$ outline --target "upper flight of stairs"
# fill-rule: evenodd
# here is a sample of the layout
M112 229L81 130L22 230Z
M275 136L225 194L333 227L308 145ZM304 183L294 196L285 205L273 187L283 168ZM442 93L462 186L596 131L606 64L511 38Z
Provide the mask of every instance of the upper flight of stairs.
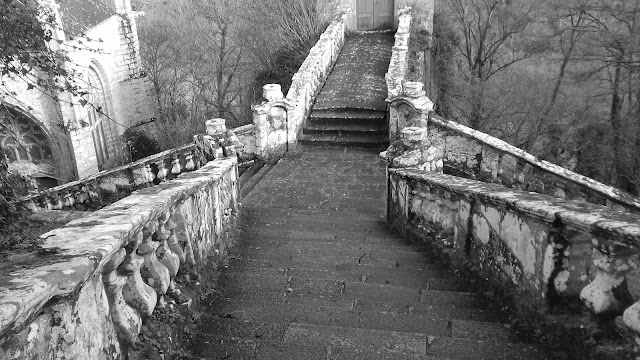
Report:
M355 148L371 148L382 150L388 146L388 127L386 119L386 104L385 100L387 95L385 77L389 65L394 38L393 33L367 32L348 36L335 64L316 100L299 141L304 145L316 145Z
M388 128L385 111L361 109L319 109L313 111L306 123L300 143L304 145L314 145L348 147L374 148L383 149L388 146Z

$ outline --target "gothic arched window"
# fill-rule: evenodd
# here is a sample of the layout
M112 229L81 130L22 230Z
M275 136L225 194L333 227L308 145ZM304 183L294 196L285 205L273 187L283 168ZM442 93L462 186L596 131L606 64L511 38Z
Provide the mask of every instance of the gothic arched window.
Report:
M28 117L18 112L1 105L0 106L0 145L7 158L9 163L22 162L30 162L37 165L44 162L51 164L53 159L50 142L46 134L41 127Z
M109 110L108 101L103 83L96 70L90 66L88 79L89 85L89 95L88 100L90 105L88 107L88 116L89 124L93 129L92 136L98 163L98 168L102 170L105 164L113 154L110 153L107 136L111 130L108 123Z

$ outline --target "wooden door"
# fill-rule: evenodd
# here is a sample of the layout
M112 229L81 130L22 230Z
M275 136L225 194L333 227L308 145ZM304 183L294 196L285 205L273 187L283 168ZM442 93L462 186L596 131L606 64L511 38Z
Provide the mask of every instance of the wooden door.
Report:
M357 0L356 8L357 12L357 30L389 29L393 27L394 15L394 0Z

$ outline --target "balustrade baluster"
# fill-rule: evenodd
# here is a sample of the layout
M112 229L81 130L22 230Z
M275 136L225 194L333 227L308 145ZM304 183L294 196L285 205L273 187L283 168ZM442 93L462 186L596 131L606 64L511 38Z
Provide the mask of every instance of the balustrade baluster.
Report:
M125 276L118 275L116 270L126 257L126 250L122 248L112 256L103 269L103 281L110 307L110 315L114 325L117 334L120 341L128 345L134 345L141 330L142 323L138 312L127 304L123 296L122 291L127 281Z
M143 235L140 231L127 246L127 254L123 262L120 266L123 272L127 277L127 281L123 289L123 296L126 302L141 313L150 316L156 306L157 300L157 295L154 289L143 281L140 269L144 263L144 258L137 253L143 239Z
M158 172L156 176L156 181L158 182L162 182L167 180L168 175L170 172L166 165L166 159L162 159L155 162L155 163L158 169Z
M63 205L65 208L71 208L74 206L75 202L75 195L73 191L72 190L68 190L65 194L64 196L64 200Z
M141 275L152 288L160 295L165 294L169 286L170 280L169 270L162 264L158 260L156 256L156 250L160 244L152 239L152 238L157 229L157 221L151 221L143 231L143 242L138 248L137 253L144 258L144 263L141 270Z
M181 161L182 154L177 153L173 156L171 173L175 176L177 176L182 173L183 169L183 167Z
M195 170L196 169L196 165L194 161L194 156L191 150L190 152L185 155L185 169L190 172Z
M170 228L171 222L168 221L171 213L167 212L162 215L158 218L159 225L156 233L159 245L156 251L156 255L161 264L163 264L169 271L170 277L174 278L179 270L180 260L178 256L171 251L167 243L167 241L172 234L172 228Z
M167 228L173 229L172 230L171 234L167 240L167 243L172 252L178 256L181 265L185 264L186 258L185 252L179 242L179 236L186 237L184 223L179 221L182 217L179 210L174 210L171 217L167 223Z

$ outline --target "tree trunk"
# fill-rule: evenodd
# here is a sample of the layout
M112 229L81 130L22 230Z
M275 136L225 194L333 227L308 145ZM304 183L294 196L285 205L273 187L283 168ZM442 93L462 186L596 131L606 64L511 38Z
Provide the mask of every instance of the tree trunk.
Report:
M622 154L621 133L621 112L624 99L620 92L620 87L622 72L622 67L623 55L617 55L615 63L614 77L612 87L612 97L610 117L610 123L612 128L613 134L612 148L613 152L613 163L611 175L611 183L618 187L625 187L621 182L620 176L624 161Z

